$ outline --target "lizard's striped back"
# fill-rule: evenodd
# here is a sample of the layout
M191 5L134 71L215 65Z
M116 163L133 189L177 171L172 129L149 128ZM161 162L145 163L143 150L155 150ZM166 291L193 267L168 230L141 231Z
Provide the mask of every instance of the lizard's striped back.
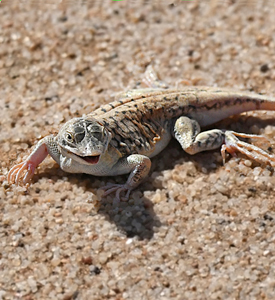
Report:
M147 93L115 101L100 107L89 115L104 125L112 134L112 139L110 144L121 152L123 156L135 153L143 154L151 156L156 154L167 145L171 136L171 127L175 118L184 115L189 116L194 118L203 126L212 124L231 115L250 110L267 109L275 110L275 98L260 95L252 93L241 92L235 92L229 89L210 87L188 87L179 90L173 89L150 91Z

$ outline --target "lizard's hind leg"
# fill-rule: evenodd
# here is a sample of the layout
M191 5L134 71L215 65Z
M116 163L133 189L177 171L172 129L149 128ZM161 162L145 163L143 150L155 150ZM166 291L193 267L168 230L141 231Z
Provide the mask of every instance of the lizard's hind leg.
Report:
M181 145L184 151L192 155L204 151L216 149L220 147L225 141L225 136L223 131L218 129L211 130L200 133L200 126L197 121L184 116L182 116L176 120L174 127L173 135L178 141Z
M150 66L147 66L144 76L143 81L147 86L156 89L167 89L169 86L164 82L159 79L152 65L148 65Z
M245 155L249 158L263 164L267 165L275 166L275 157L256 146L239 140L237 137L248 138L254 138L265 139L265 137L261 136L239 133L232 131L226 131L217 129L205 131L200 133L200 127L197 121L184 116L177 119L175 123L173 135L179 142L185 152L192 155L204 151L216 149L221 147L221 153L223 158L223 162L225 162L225 155L226 151L235 157L237 151Z

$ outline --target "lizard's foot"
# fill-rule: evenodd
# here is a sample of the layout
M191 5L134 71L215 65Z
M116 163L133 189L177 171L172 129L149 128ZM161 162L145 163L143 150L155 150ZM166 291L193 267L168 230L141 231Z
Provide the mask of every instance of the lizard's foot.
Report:
M115 197L113 201L114 206L115 205L119 203L121 201L128 201L130 193L133 190L126 184L110 184L100 188L100 189L105 191L103 195L102 196L104 197L114 192L115 192ZM120 195L122 191L126 191L126 195L122 198Z
M125 171L128 169L129 172L131 172L125 184L110 184L100 188L106 191L102 196L106 196L114 192L115 192L115 197L113 203L114 206L120 202L120 200L124 201L128 201L129 197L131 191L137 187L147 175L149 171L151 166L151 162L149 157L142 155L137 154L133 154L119 161L115 166L115 168L121 168ZM120 194L125 191L126 195L122 198Z
M26 160L19 164L18 164L11 168L7 176L8 182L13 183L19 184L21 177L24 177L22 181L24 185L25 184L29 182L32 178L34 174L36 167L45 159L48 154L47 145L54 148L55 144L54 139L52 136L47 136L39 141L32 152L28 157ZM25 175L23 176L24 171L26 171Z
M8 182L13 183L19 184L21 176L25 170L26 172L22 180L24 184L25 184L29 182L33 176L36 168L36 164L32 163L32 162L28 160L26 161L25 161L12 167L9 172L7 178Z
M169 86L165 83L159 79L155 71L152 66L153 65L149 65L146 69L143 80L144 83L149 87L157 89L167 89Z
M265 137L256 135L239 133L232 131L225 131L225 144L222 145L221 152L224 164L225 162L225 151L229 152L232 156L236 156L236 151L237 151L245 155L249 158L261 163L268 165L275 166L275 156L270 154L269 154L260 148L256 146L247 143L239 140L237 136L244 138L255 138L268 140Z

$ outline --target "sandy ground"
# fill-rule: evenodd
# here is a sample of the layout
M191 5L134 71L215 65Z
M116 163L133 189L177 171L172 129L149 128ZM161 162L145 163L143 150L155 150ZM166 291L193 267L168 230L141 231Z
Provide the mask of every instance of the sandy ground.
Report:
M122 1L58 1L22 1L2 0L0 7L0 158L0 299L183 299L275 299L275 200L274 189L275 179L273 169L251 162L244 157L229 158L224 167L218 150L191 156L184 153L175 140L153 160L152 170L146 182L133 192L129 203L120 204L117 212L112 211L111 196L101 202L95 201L99 188L109 182L124 183L127 176L101 178L85 175L66 174L50 157L42 164L29 188L9 185L5 177L10 167L27 155L38 139L58 130L63 123L73 117L88 113L102 104L112 101L114 93L138 86L147 65L152 63L162 80L174 85L185 79L196 85L223 86L243 90L251 90L270 95L275 94L275 5L270 1L163 1L126 0ZM243 132L261 134L270 139L270 143L254 142L266 150L275 147L275 113L258 112L227 119L215 126Z

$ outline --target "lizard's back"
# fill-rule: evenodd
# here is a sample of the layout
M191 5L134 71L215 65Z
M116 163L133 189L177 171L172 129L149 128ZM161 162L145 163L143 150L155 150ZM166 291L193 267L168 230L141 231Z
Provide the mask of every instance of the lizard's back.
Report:
M158 90L154 91L150 90L146 91L139 95L118 100L102 106L89 115L95 118L107 128L112 134L112 138L110 145L119 150L123 156L135 153L143 154L150 157L159 153L168 143L171 137L172 127L175 119L183 115L195 118L203 126L211 124L231 115L253 109L265 109L259 106L264 102L269 103L274 100L263 96L252 93L245 93L236 92L234 97L234 91L229 89L213 87L188 87L179 90L175 89Z
M123 156L136 153L145 155L150 157L159 153L168 143L171 137L171 125L174 118L183 113L184 107L186 107L186 99L180 98L180 92L176 90L158 90L156 91L112 102L99 108L90 115L105 126L112 134L112 138L110 145L118 149Z

